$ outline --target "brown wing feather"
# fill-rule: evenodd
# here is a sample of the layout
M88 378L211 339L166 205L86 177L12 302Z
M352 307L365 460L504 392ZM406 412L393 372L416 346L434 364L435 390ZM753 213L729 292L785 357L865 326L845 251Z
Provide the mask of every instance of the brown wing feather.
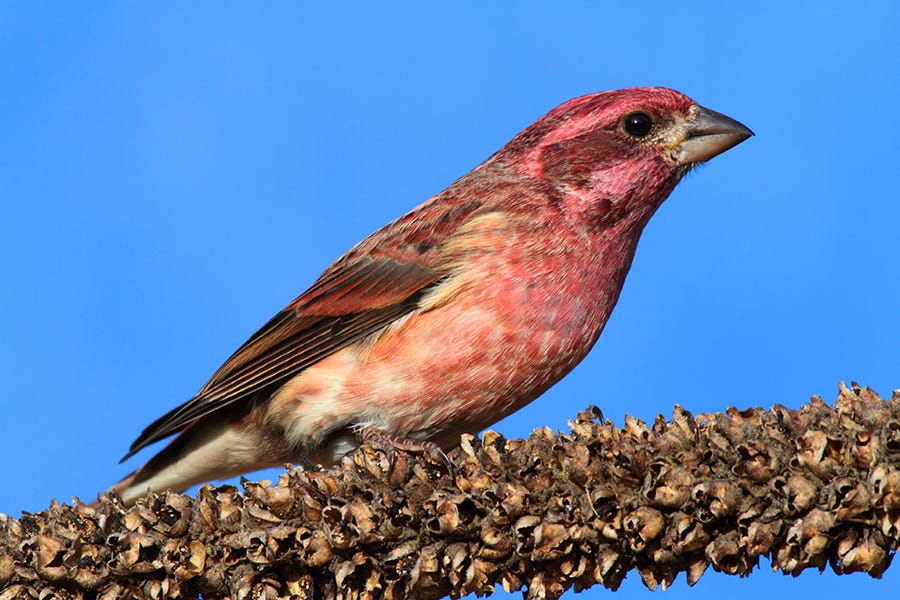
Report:
M444 275L440 271L422 266L414 262L401 263L385 257L363 257L338 264L323 275L312 287L266 324L230 357L193 399L171 411L147 427L135 441L123 461L147 445L180 431L198 419L263 390L278 386L314 363L344 347L377 332L392 322L415 309L421 296Z
M380 330L415 309L424 294L447 274L437 262L441 245L466 219L479 211L483 204L483 198L457 195L464 186L453 191L449 190L386 226L356 246L327 269L312 286L260 329L226 361L194 398L174 409L147 427L135 441L123 461L147 445L181 431L200 418L239 402L266 395L295 375L325 357Z

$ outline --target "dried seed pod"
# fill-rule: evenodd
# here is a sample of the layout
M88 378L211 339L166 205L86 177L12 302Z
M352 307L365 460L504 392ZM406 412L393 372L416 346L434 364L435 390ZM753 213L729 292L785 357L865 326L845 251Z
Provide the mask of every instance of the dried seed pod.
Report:
M245 482L243 495L233 486L202 486L196 499L170 494L150 497L127 509L115 498L102 497L98 507L52 503L47 511L17 519L0 514L0 597L63 597L78 585L98 598L205 597L433 598L486 592L497 582L509 591L528 584L527 597L553 597L571 586L580 591L598 582L614 590L629 571L636 568L647 586L667 588L681 571L693 585L709 565L726 573L748 574L761 556L769 555L775 567L790 573L831 565L836 572L865 571L878 577L890 562L900 531L900 391L886 403L867 388L843 386L835 410L816 399L794 411L779 405L768 411L756 408L693 416L676 406L671 422L657 417L650 426L630 416L623 431L594 411L585 411L571 422L572 434L555 435L544 427L525 440L508 440L494 433L464 439L459 450L450 453L457 475L451 482L443 468L418 455L398 451L394 471L385 471L383 453L369 449L344 461L342 471L289 470L274 484Z

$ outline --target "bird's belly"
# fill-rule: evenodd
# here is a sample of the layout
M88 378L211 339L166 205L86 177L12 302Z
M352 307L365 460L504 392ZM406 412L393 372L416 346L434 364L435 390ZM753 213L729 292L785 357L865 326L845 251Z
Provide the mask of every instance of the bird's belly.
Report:
M400 435L419 438L440 439L445 431L458 442L458 432L477 432L527 404L560 379L581 360L593 344L606 317L605 312L584 304L579 295L540 287L531 282L511 281L492 284L489 294L465 293L437 308L410 315L364 347L351 348L309 369L306 376L317 379L319 389L314 397L304 393L302 418L311 423L312 415L337 417L337 422L374 426Z
M428 314L417 317L424 322L434 320L430 335L419 335L417 330L399 345L378 356L371 373L363 373L345 389L352 398L367 398L391 414L386 428L405 431L414 436L431 436L447 428L475 433L527 404L560 379L583 357L589 347L590 333L574 326L554 327L544 318L529 319L522 313L499 320L496 313L481 307L473 307L449 320ZM393 361L394 356L400 357L402 362Z

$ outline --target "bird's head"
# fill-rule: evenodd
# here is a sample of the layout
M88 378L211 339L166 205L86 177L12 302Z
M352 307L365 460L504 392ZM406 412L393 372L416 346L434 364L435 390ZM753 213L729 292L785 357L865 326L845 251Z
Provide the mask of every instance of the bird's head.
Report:
M649 218L685 173L698 164L708 160L753 135L751 130L729 117L703 107L679 92L664 88L636 88L598 93L576 98L557 107L517 136L497 155L497 159L520 170L520 174L543 179L561 192L569 206L579 212L587 211L604 221L615 220L638 209Z

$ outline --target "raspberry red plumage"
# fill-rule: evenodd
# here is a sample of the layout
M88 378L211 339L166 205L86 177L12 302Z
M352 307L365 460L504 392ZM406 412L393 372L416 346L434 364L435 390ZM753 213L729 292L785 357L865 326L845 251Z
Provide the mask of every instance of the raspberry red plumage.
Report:
M197 482L307 458L330 465L358 443L359 433L428 446L453 447L463 432L476 432L536 398L577 364L596 342L619 296L643 227L688 169L746 139L752 133L737 122L701 107L679 92L661 88L642 88L595 94L568 101L532 124L487 160L432 199L369 236L341 257L309 288L244 344L192 399L145 429L128 454L176 432L180 437L115 488L129 502L149 490L182 489Z

